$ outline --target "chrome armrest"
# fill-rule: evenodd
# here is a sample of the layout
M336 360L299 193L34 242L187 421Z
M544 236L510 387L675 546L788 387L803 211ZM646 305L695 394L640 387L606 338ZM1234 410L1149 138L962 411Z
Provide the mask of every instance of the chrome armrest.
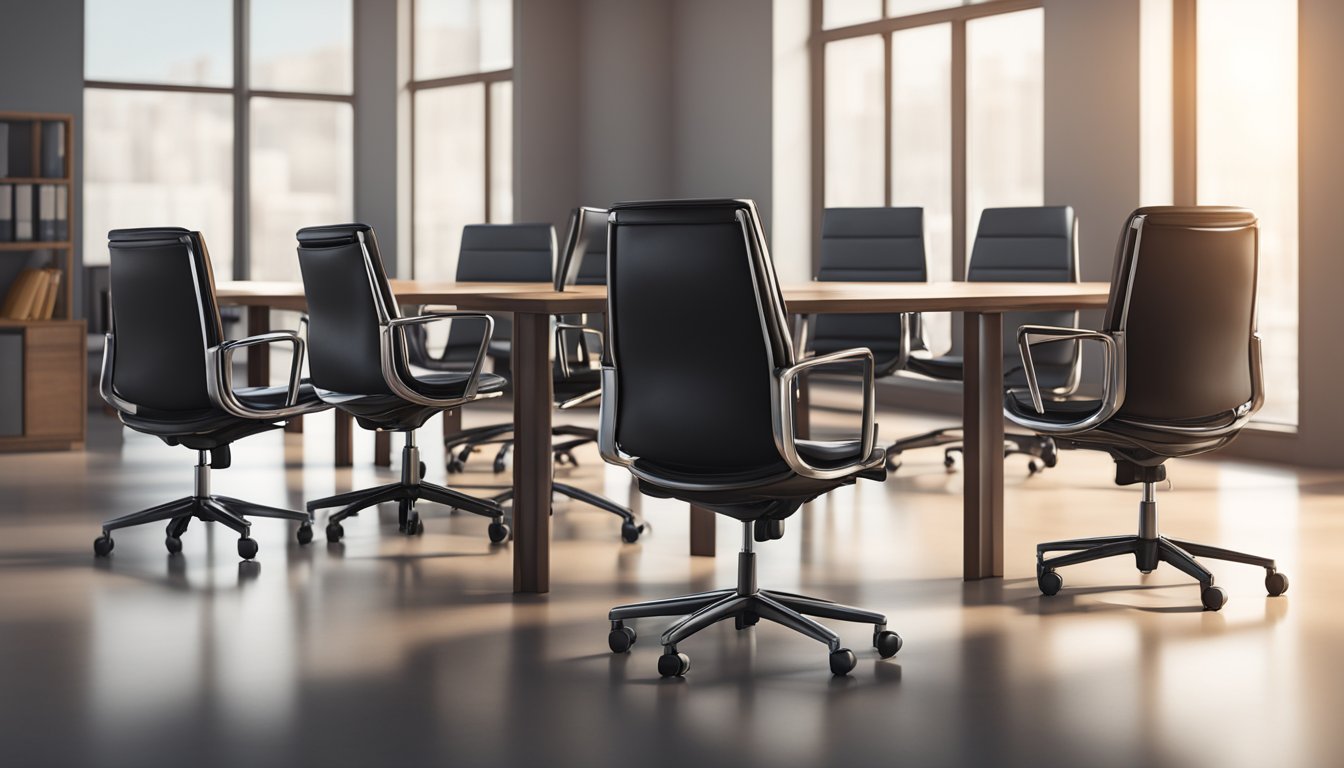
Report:
M906 369L913 349L912 313L900 313L900 337L897 357L893 364L884 368L884 376ZM809 314L800 314L796 323L793 341L795 351L800 358L804 358L811 336L814 316Z
M1033 346L1047 343L1097 341L1102 345L1104 356L1104 370L1102 403L1098 410L1074 422L1062 423L1026 417L1008 412L1008 417L1015 422L1042 433L1064 435L1082 432L1092 429L1118 412L1124 401L1126 378L1124 332L1104 332L1085 329L1027 325L1018 330L1018 343L1034 409L1039 414L1044 414L1045 410L1031 352ZM1015 391L1009 390L1010 398Z
M566 333L578 332L581 352L591 366L595 359L587 340L591 336L596 338L596 347L598 351L596 358L599 359L604 345L604 338L601 332L585 325L561 322L556 322L555 327L555 338L557 358L562 376L568 378L572 375L564 339Z
M114 334L109 332L105 334L104 354L101 369L99 385L100 394L105 401L121 413L133 415L137 413L138 407L134 404L119 397L113 387L113 378L115 362L115 339Z
M297 403L306 346L305 340L293 331L275 331L237 340L225 341L208 349L206 357L207 387L211 399L217 407L233 415L245 418L269 420L290 418L318 409L314 406L299 407ZM259 409L248 406L239 400L233 390L232 362L234 353L239 349L267 345L273 343L288 343L292 345L291 366L285 407L277 409Z
M805 359L788 368L776 371L772 388L772 402L774 413L773 429L776 446L791 469L801 476L823 480L843 477L865 468L865 462L873 452L876 439L875 410L875 365L872 351L866 348L856 348ZM849 362L863 363L863 400L860 451L853 461L837 468L823 469L811 466L802 458L797 449L796 417L794 393L798 377L814 368Z
M391 319L380 327L380 352L382 375L389 388L399 397L413 403L430 407L452 408L476 398L480 377L489 343L493 335L494 321L489 315L477 312L457 311L437 311L417 316ZM418 392L400 376L396 364L398 353L403 361L409 359L404 328L454 318L483 320L486 325L486 330L482 337L463 396L459 398L435 398L426 396Z

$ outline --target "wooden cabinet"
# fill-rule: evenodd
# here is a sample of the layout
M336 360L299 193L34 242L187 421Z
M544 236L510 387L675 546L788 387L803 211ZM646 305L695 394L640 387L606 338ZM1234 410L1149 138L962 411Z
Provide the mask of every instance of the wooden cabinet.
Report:
M85 322L81 320L49 320L45 321L0 321L0 333L17 334L22 337L23 392L22 397L23 430L21 435L0 437L0 452L47 450L64 450L81 447L85 439L87 390L87 361ZM18 408L18 403L0 403L3 408Z

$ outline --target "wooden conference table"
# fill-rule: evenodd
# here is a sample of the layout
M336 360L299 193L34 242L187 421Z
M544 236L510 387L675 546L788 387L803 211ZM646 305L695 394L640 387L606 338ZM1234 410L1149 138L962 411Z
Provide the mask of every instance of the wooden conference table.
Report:
M1003 370L1002 330L1003 312L1100 308L1107 304L1108 283L865 283L817 282L783 287L787 311L792 314L899 312L961 312L964 316L965 380L963 394L964 454L963 574L967 581L1003 575ZM605 286L577 286L561 293L542 283L469 283L393 280L390 285L402 305L451 305L462 309L513 313L512 364L515 429L513 519L514 592L541 593L549 591L550 514L552 474L551 441L553 397L550 318L554 315L604 312ZM249 334L269 330L269 309L305 310L301 283L257 282L224 282L217 285L220 304L248 306ZM691 513L692 554L714 554L714 514L693 507ZM263 384L269 375L265 355L249 356L249 384ZM349 420L337 416L337 461L349 455ZM799 422L805 425L807 413L800 403Z

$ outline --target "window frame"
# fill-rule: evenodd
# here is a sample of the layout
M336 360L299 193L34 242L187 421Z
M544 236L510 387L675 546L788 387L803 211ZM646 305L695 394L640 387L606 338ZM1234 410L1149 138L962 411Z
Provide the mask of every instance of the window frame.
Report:
M818 268L821 222L825 204L825 121L826 44L867 36L880 36L883 42L884 89L883 94L883 205L890 206L892 198L892 174L891 155L893 94L892 89L892 33L903 30L948 23L951 31L951 106L952 274L954 280L964 280L967 258L967 70L966 23L971 20L1044 7L1043 0L1000 0L960 5L902 16L889 16L886 2L882 3L882 19L853 25L827 29L823 27L824 0L810 0L809 63L810 67L811 137L812 274Z
M248 280L252 271L250 247L250 227L251 97L345 103L354 111L356 100L355 54L358 50L359 26L355 17L357 0L351 3L351 30L352 66L351 91L347 94L250 88L250 45L251 0L233 0L233 30L232 34L233 82L229 87L96 80L85 77L83 89L141 91L225 95L232 96L233 124L233 149L232 204L233 233L232 280Z
M498 83L513 82L515 49L510 54L511 65L507 68L433 78L417 79L415 71L417 26L416 17L419 0L409 2L409 25L408 56L410 75L406 88L409 94L408 118L409 126L409 169L408 173L409 195L409 277L413 279L417 276L416 229L417 220L416 151L418 137L416 130L416 112L417 98L420 92L436 89L481 84L483 93L483 210L486 223L494 221L492 179L493 175L492 100L493 86ZM509 33L513 35L517 26L517 18L511 17Z

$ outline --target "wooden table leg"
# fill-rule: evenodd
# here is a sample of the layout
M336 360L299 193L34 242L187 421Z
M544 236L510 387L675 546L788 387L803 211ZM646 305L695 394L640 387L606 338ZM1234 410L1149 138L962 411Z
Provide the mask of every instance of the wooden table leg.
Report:
M375 432L374 461L375 466L384 467L391 467L391 436L389 432Z
M269 362L268 345L258 345L247 350L247 376L248 386L269 386ZM254 336L270 331L269 306L247 306L247 335Z
M997 313L978 313L966 312L964 327L964 378L963 401L964 438L964 467L963 570L966 581L1003 576L1003 524L1004 502L1003 465L1004 423L1002 408L1003 386L1002 315Z
M798 392L795 404L795 434L800 439L810 439L810 385L805 375L798 378Z
M353 465L352 433L353 419L349 413L338 409L332 409L335 416L334 428L335 440L335 448L334 465L338 467L348 467Z
M716 548L716 526L715 513L707 509L691 504L690 509L690 554L694 556L703 556L714 557Z
M518 593L544 593L549 591L550 514L552 489L552 423L553 377L550 356L550 318L547 314L515 313L513 329L512 371L514 394L514 474L513 525L514 591Z

